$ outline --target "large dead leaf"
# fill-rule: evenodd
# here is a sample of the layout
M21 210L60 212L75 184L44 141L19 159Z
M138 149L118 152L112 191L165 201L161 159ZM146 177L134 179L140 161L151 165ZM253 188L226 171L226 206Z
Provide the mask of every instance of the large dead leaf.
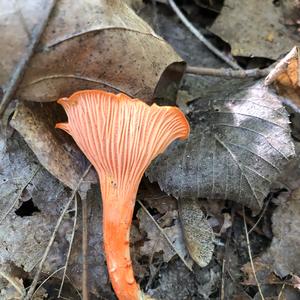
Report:
M166 42L153 31L149 25L137 16L134 12L124 1L119 0L107 1L109 0L93 1L86 0L72 1L63 0L58 2L52 15L35 54L28 65L22 82L17 93L18 99L36 101L53 101L62 96L66 96L77 90L99 88L124 92L132 96L150 100L158 83L161 78L165 84L164 89L166 92L166 85L173 85L179 82L184 70L184 64L182 60ZM1 59L0 84L4 89L13 72L17 63L30 42L33 29L45 16L48 6L46 0L37 1L0 1L1 18L0 22L1 42L2 46L0 50Z
M194 102L190 116L192 130L189 139L185 142L179 142L175 143L151 165L147 172L150 180L157 181L163 190L180 198L230 199L241 203L256 211L261 208L262 202L268 193L271 183L281 171L284 165L294 153L294 147L290 135L288 116L280 101L273 91L264 86L262 82L242 84L236 81L235 85L229 82L213 93L200 98Z
M269 0L250 0L252 1L244 0L237 1L233 0L226 0L219 16L210 29L230 44L232 49L232 54L238 56L252 56L265 57L273 59L277 59L282 54L289 51L299 40L299 36L295 27L289 28L285 27L282 23L282 7L275 5L275 1Z

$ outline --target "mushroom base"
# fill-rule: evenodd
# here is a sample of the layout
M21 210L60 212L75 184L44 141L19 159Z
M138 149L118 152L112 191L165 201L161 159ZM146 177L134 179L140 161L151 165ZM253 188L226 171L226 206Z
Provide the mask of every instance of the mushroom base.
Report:
M105 184L102 179L101 185L103 204L103 225L104 247L109 275L114 290L119 300L139 300L143 299L143 295L138 284L135 281L130 254L129 242L130 230L136 195L137 187L133 190L120 190L117 185L113 180L106 180Z

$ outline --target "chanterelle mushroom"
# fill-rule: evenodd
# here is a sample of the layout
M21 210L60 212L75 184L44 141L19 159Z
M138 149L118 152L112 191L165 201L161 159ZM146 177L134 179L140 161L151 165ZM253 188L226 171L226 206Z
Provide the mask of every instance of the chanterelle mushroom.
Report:
M141 179L146 169L154 158L165 150L168 145L177 138L184 139L189 136L189 125L183 113L177 107L160 107L155 104L150 106L137 99L133 99L123 94L117 95L98 90L88 90L74 93L70 98L63 98L58 101L64 108L68 117L68 123L60 123L55 126L64 130L72 136L77 144L93 165L99 175L103 205L103 225L104 247L109 274L115 292L120 300L143 300L143 294L135 280L130 257L129 240L130 228L137 191Z

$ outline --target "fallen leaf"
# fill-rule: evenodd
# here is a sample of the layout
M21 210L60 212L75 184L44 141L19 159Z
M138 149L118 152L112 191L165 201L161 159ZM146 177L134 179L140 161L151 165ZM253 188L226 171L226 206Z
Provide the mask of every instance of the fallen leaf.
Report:
M205 267L211 260L214 248L214 233L202 211L199 202L196 200L189 199L185 199L180 201L179 212L180 210L180 219L182 226L185 240L189 253L195 262L201 267Z
M173 246L176 250L176 253L174 250L151 219L149 217L142 209L139 209L137 216L140 226L140 230L147 234L147 238L144 242L140 249L141 255L145 255L149 257L152 257L154 253L158 253L162 252L163 256L164 262L169 262L178 252L183 257L184 257L191 270L193 264L192 260L188 256L188 252L185 246L181 229L178 218L174 220L173 225L169 227L162 228L163 231L170 240Z
M57 106L52 104L26 103L20 102L18 105L10 123L11 126L20 133L28 145L37 157L40 163L54 176L71 189L75 189L80 179L80 178L87 166L87 161L82 153L75 144L61 135L54 127L58 117L58 111ZM94 171L90 171L86 179L94 183L98 182Z
M299 40L299 34L292 28L288 28L283 25L281 21L282 15L282 8L275 5L274 1L268 0L269 1L254 0L250 1L244 0L239 1L231 0L225 0L220 14L210 29L211 31L219 36L231 45L232 54L236 56L259 57L264 57L272 59L277 59L280 55L289 51Z
M273 272L272 266L269 261L259 257L258 257L253 260L253 262L256 276L258 281L261 285L270 284L277 284L281 281L280 280ZM253 271L250 261L249 263L244 264L241 269L245 276L244 280L242 282L243 285L251 285L256 286L257 284Z
M266 78L265 80L265 84L268 85L274 82L279 94L285 97L289 98L293 101L295 105L300 106L300 87L299 68L300 58L299 47L294 47L290 52L277 63Z
M236 201L251 208L254 212L258 212L262 206L263 201L269 192L271 183L280 173L285 165L294 154L294 148L290 133L288 116L277 95L260 81L256 83L235 81L236 87L230 81L218 88L215 92L202 97L193 102L192 112L189 116L192 130L189 139L184 142L175 142L161 155L153 162L148 170L147 175L151 181L157 181L162 189L178 198L192 198L225 199Z
M0 168L0 208L0 225L3 220L8 214L19 206L19 199L23 191L36 175L39 171L39 166L34 156L24 145L25 143L16 139L8 143L0 136L0 159L1 163Z
M33 101L54 101L61 97L65 97L78 90L87 89L104 89L116 92L123 92L131 96L149 100L157 93L166 91L167 86L175 85L179 83L184 71L185 65L182 60L175 52L160 36L156 35L149 25L136 15L134 11L123 1L119 0L110 1L106 0L96 1L81 0L73 3L65 0L58 2L45 30L38 47L27 68L16 95L18 99ZM9 5L4 1L0 2L1 19L0 27L2 47L0 51L2 65L0 69L0 85L5 89L8 81L11 77L14 69L31 39L33 28L43 19L47 6L48 0L26 1L12 1ZM163 91L157 85L161 79L164 83Z
M273 259L273 268L276 274L277 274L281 277L287 276L289 274L300 274L300 221L299 217L300 213L300 190L298 187L291 195L288 201L277 207L272 216L272 229L274 237L273 237L271 245L266 254L269 257Z

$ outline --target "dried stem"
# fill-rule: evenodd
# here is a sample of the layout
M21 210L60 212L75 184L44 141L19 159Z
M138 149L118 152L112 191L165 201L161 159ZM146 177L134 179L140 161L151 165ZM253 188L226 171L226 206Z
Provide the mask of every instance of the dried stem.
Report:
M71 237L69 242L69 246L67 255L66 260L64 267L64 270L61 283L58 294L58 298L60 298L66 275L67 268L71 252L72 247L75 234L76 228L78 211L77 204L77 194L75 195L74 212L75 210L74 220Z
M21 297L25 294L25 290L23 286L13 277L12 277L8 274L2 271L0 271L0 276L4 278L14 287Z
M52 234L49 242L46 248L43 256L38 266L38 268L31 285L28 291L26 296L22 299L27 300L31 299L32 296L36 287L43 267L45 261L47 257L51 247L53 243L57 232L65 214L74 198L84 178L88 173L91 167L91 165L90 164L83 174L76 187L73 191L59 218L56 224Z
M249 258L250 258L250 262L253 274L258 288L258 290L262 300L265 300L263 293L261 289L261 286L256 275L256 273L253 261L252 254L250 246L249 236L247 227L245 213L245 209L243 205L243 217L245 233L247 245Z
M239 65L219 50L208 40L206 39L200 31L196 29L192 23L187 19L179 8L175 3L173 0L168 0L168 3L176 14L184 24L201 42L218 57L225 62L231 67L234 69L242 69Z
M21 81L28 63L34 53L34 51L39 42L42 35L47 25L50 16L56 4L56 0L51 0L50 2L48 11L44 19L41 23L32 34L32 40L26 51L23 56L18 63L14 72L5 90L0 106L0 118L1 118L5 110L9 104L17 89L19 84Z
M83 300L87 300L89 299L88 280L88 232L88 211L86 197L85 199L81 199L82 207L82 253L83 257L82 268L82 292Z
M248 234L250 234L254 229L255 231L255 229L260 222L263 216L264 216L270 202L270 199L272 198L268 198L267 202L266 202L264 207L257 221L256 222L249 231Z
M270 71L270 68L260 69L239 70L235 70L228 68L229 69L222 68L218 69L201 67L194 66L190 66L188 65L186 69L186 73L189 74L207 76L221 77L230 78L259 78L264 77L268 75Z

